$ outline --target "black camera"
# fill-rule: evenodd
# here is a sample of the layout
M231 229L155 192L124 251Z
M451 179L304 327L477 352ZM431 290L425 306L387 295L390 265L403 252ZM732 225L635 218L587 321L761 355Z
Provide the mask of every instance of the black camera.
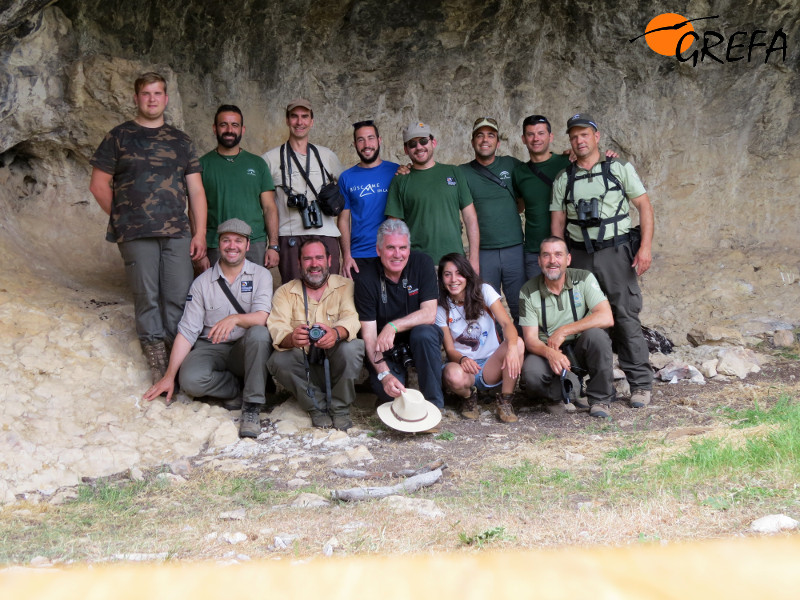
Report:
M308 201L306 195L302 194L289 194L287 197L287 206L290 208L297 208L301 210L305 209L308 205Z
M390 349L382 353L384 360L391 361L405 369L407 369L414 364L412 355L410 349L407 344L397 344Z
M582 199L576 204L577 220L578 224L585 227L593 227L601 225L599 211L599 198L592 198L588 201Z
M319 341L326 333L324 329L320 326L315 324L308 329L309 340L312 345Z
M300 212L302 219L304 229L319 228L323 226L321 217L317 202L313 199L308 205L301 209Z

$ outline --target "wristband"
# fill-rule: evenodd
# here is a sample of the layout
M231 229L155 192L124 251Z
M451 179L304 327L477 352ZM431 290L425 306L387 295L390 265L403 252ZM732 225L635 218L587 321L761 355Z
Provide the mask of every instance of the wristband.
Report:
M395 324L391 322L387 323L395 330L395 333L399 333L399 331Z
M333 330L336 334L336 341L337 343L341 341L341 337L337 327L334 327Z
M380 383L385 377L386 377L391 374L391 370L388 370L377 374L377 378Z
M467 355L462 355L458 362L459 365L461 365L464 359L469 357L465 356Z

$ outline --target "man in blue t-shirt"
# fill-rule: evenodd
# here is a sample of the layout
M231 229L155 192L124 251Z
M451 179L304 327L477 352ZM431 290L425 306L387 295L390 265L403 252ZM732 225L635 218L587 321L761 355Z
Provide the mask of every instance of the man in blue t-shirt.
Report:
M376 240L378 227L383 221L389 185L398 168L398 163L381 160L380 155L381 139L376 125L371 119L354 123L354 146L360 159L359 163L343 172L339 179L339 188L345 200L345 207L338 218L337 224L341 233L340 242L343 259L342 275L349 278L355 278L364 265L364 259L377 257Z

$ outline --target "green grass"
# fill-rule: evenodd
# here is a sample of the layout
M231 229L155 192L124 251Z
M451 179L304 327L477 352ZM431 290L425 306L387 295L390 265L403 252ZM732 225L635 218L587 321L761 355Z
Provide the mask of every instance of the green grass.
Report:
M453 441L456 437L455 433L445 430L435 436L435 439L445 441Z
M799 418L800 414L800 405L792 402L788 395L781 395L772 406L768 407L755 400L752 408L737 410L727 407L720 408L720 413L731 421L731 426L735 428L742 428L751 427L762 424L788 423Z
M459 540L462 544L470 546L474 545L481 549L485 545L493 541L508 540L513 540L514 536L507 534L503 526L498 526L470 536L463 532L459 532Z
M621 461L627 461L645 452L647 446L643 443L619 448L607 452L603 455L607 459L611 459Z

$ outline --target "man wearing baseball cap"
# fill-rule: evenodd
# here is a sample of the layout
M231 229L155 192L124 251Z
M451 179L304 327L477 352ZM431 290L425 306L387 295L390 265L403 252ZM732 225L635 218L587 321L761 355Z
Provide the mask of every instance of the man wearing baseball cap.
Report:
M647 271L652 261L651 248L654 229L653 208L640 178L630 163L617 160L601 160L599 145L600 136L596 120L586 113L577 113L567 121L567 132L577 161L562 172L554 181L551 202L551 230L553 235L569 239L572 257L572 267L592 271L607 296L613 312L614 324L612 335L618 355L620 368L625 372L631 391L630 405L635 408L644 407L650 403L653 375L649 362L649 351L642 332L639 314L642 307L642 296L637 277ZM639 212L640 230L632 228L629 210L631 203Z
M471 192L479 226L480 242L480 277L498 292L502 291L506 298L513 321L518 325L519 315L519 292L526 280L523 257L523 236L516 195L512 185L512 171L522 162L515 158L496 154L500 144L498 123L493 117L479 117L472 125L471 143L475 156L473 161L459 166Z
M412 250L424 252L437 264L441 257L452 252L465 254L461 236L461 222L459 216L463 217L469 245L469 260L477 272L480 268L479 259L480 240L477 217L471 194L461 171L457 166L437 163L433 157L437 143L429 126L421 122L414 122L402 130L405 154L411 159L411 169L408 175L395 177L390 185L385 216L405 221L411 233Z
M331 272L338 274L340 270L339 239L340 235L336 217L323 214L317 198L323 186L336 180L343 170L343 166L333 151L325 147L311 144L308 138L315 121L311 102L302 97L289 102L285 112L289 135L287 142L265 153L263 157L269 167L276 189L276 202L278 211L279 231L278 251L280 256L278 266L283 284L299 277L299 247L304 238L311 235L320 237L331 254L332 259Z
M191 396L221 400L226 408L233 410L241 408L239 437L257 437L260 432L259 412L265 403L267 364L271 348L271 339L266 324L272 303L273 282L269 270L245 259L252 230L248 224L238 219L229 219L218 226L220 258L215 265L201 274L192 284L170 356L166 374L147 391L143 398L149 401L166 392L167 404L172 401L176 375L180 378L180 387Z

